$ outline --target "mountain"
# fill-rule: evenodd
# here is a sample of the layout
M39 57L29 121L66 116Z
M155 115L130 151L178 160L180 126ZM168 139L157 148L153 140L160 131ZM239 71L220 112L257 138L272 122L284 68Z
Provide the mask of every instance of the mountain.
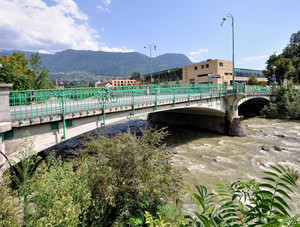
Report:
M58 52L53 55L49 54L40 54L43 65L49 69L51 74L51 79L87 80L98 80L100 76L130 76L134 72L138 72L142 74L150 73L150 58L143 54L136 52L123 53L119 52L89 51L77 50L67 50ZM165 54L152 58L152 72L160 71L192 64L192 63L188 57L182 54ZM0 56L5 54L8 55L15 51L8 51L2 50L0 52ZM28 59L33 52L23 51Z

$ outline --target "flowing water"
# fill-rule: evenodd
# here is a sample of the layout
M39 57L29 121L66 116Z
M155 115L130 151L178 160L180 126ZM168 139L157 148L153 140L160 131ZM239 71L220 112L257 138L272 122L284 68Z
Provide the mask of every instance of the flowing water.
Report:
M232 137L224 136L212 133L186 130L179 133L175 133L168 139L168 143L172 146L173 160L174 167L182 173L184 183L191 186L198 185L203 185L207 187L210 192L214 192L218 183L230 184L237 180L244 181L248 181L253 178L259 180L265 176L262 172L271 170L269 166L277 163L282 165L286 165L300 172L300 121L290 121L256 118L252 118L242 121L248 137ZM294 199L294 203L289 203L293 212L300 213L300 186L291 197ZM184 210L191 212L195 211L196 206L196 202L191 200L190 196L187 192L184 198ZM300 184L300 179L297 183Z
M171 148L173 167L182 173L184 185L189 185L194 189L194 185L204 185L211 192L216 192L216 184L221 183L229 185L237 180L244 181L248 181L251 179L261 180L264 176L263 171L271 170L269 166L277 163L282 165L286 165L300 172L300 121L293 121L256 118L252 118L242 121L247 135L247 137L230 137L208 132L201 132L196 130L169 128L173 135L166 137L166 142ZM144 128L147 123L144 117L104 127L104 131L106 131L113 134L120 131L125 131L130 127L133 131L139 128ZM80 144L76 138L61 144L56 148L56 152L69 153L73 153L75 148ZM184 210L191 214L196 210L197 206L196 202L192 200L189 194L185 193L183 197L184 206ZM300 186L292 196L294 202L289 203L293 213L300 213ZM299 178L298 183L300 185L300 180Z

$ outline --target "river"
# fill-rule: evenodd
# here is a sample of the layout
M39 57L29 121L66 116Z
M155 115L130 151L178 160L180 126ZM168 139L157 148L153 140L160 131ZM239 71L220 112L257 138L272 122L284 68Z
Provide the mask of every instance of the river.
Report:
M276 163L290 167L300 172L300 121L294 121L258 118L250 118L242 121L247 135L246 137L230 137L213 133L187 129L170 128L172 134L166 138L165 142L169 145L172 156L172 161L174 168L178 170L183 176L183 184L192 186L197 185L204 185L211 192L215 192L217 183L230 184L237 180L244 181L248 181L254 179L260 180L264 175L263 171L270 171L269 165L273 165ZM112 125L105 126L103 130L113 134L120 131L126 131L128 126L134 130L139 127L144 128L147 122L143 117ZM56 151L63 154L74 152L74 147L78 147L78 140L74 139L66 143L61 143ZM192 200L188 192L183 195L184 211L191 213L196 210L196 202ZM295 194L291 195L294 201L293 203L289 203L293 213L300 213L300 187L295 190ZM183 189L187 192L186 187Z
M251 118L243 121L247 137L229 137L213 133L185 130L181 132L177 132L167 139L172 148L174 167L182 173L184 183L191 186L198 185L204 185L210 192L215 192L216 184L221 183L230 184L237 180L246 181L253 179L261 180L265 175L262 171L270 171L269 165L273 165L276 163L290 167L300 172L300 121L292 121L256 118ZM293 213L300 213L300 188L297 188L292 196L294 203L289 203ZM184 197L184 209L190 212L195 211L196 203L192 201L190 195L186 194Z

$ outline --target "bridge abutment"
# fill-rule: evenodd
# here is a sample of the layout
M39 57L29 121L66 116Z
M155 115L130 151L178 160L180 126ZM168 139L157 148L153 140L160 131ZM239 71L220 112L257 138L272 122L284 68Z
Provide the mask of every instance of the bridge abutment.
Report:
M9 102L10 87L12 87L12 85L10 84L0 84L0 152L1 150L0 159L0 169L5 163L5 145L4 141L5 135L4 137L5 132L10 131L12 127L11 122L11 116Z

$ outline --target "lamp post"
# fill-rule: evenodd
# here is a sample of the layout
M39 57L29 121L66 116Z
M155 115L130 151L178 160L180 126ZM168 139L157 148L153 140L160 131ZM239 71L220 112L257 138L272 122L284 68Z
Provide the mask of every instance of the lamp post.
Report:
M233 84L233 91L235 88L235 77L234 62L234 18L231 14L227 14L224 18L223 16L223 20L221 24L222 27L224 23L228 17L232 19L232 74L233 82L232 80Z
M273 73L274 77L274 82L276 85L277 81L276 83L276 78L275 71L277 67L275 65L273 66L272 67L274 74Z
M148 44L150 51L150 78L151 82L150 80L151 87L152 85L152 47L153 47L155 51L157 47L155 44ZM144 47L145 48L147 48L146 44Z

